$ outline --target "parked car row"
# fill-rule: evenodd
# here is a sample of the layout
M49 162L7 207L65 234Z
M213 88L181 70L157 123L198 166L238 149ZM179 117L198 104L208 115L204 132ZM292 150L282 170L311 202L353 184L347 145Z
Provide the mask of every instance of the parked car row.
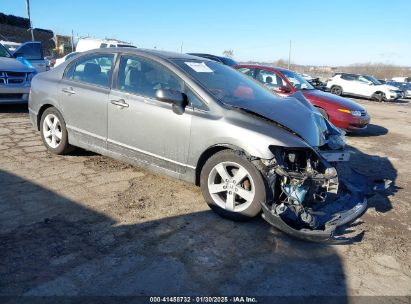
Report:
M315 88L321 90L325 90L325 83L322 82L319 77L313 77L309 75L306 74L296 73L302 77Z
M202 57L174 53L126 48L104 48L77 54L47 73L41 73L34 77L29 101L29 114L34 127L39 130L44 144L51 153L67 154L76 146L186 180L200 186L205 200L210 207L219 214L230 219L249 219L263 212L264 218L277 228L300 238L319 241L331 238L336 228L353 220L363 213L367 204L364 196L349 191L354 187L340 187L335 162L348 160L349 155L344 149L344 133L321 115L303 94L311 90L310 85L297 75L290 75L291 71L280 71L289 78L265 73L271 71L263 67L234 67L251 71L251 78L221 63ZM285 97L279 96L258 82L257 78L271 84L270 77L283 82L282 90L291 94Z
M391 81L387 81L385 82L386 84L397 88L402 91L402 98L411 98L411 82L400 82L392 80Z
M336 126L347 131L353 131L366 128L370 121L370 117L364 107L349 99L333 95L314 88L314 87L298 74L290 70L268 66L252 65L239 65L235 67L241 72L257 80L276 93L281 96L288 96L296 92L301 91L305 98L312 103L325 118L328 119Z

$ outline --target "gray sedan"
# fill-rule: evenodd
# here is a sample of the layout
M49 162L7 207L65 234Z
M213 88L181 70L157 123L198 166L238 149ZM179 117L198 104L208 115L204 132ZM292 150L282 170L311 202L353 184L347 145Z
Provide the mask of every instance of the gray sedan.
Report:
M287 98L279 98L254 81L231 68L210 60L189 55L136 49L112 48L86 52L62 64L51 71L34 76L29 103L29 110L33 125L40 131L44 143L50 152L58 154L68 153L77 146L200 185L206 203L220 215L235 220L252 218L262 212L269 223L290 234L312 240L329 239L336 228L356 218L365 210L366 201L356 195L347 203L321 217L314 215L325 205L330 204L327 195L339 192L337 173L331 162L346 159L342 134L318 113L300 93Z

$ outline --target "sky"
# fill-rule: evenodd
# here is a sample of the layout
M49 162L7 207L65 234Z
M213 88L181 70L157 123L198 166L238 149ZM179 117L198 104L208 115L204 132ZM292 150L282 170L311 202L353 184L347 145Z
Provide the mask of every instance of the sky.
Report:
M291 61L298 64L313 65L329 65L334 66L370 62L411 66L411 0L294 0L290 1L276 0L137 0L30 0L33 27L50 29L57 33L71 35L72 29L75 36L109 37L132 42L138 47L163 49L168 51L201 52L222 55L224 50L233 49L235 60L269 62L281 59L288 59L289 45L291 40ZM26 16L25 0L0 0L0 12L20 16Z

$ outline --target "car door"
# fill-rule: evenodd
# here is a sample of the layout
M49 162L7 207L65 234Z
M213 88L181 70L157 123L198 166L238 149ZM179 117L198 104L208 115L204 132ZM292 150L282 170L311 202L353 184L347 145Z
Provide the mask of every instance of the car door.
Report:
M183 92L185 84L177 75L163 65L153 60L134 55L122 55L118 61L118 71L114 87L110 93L108 109L108 148L129 158L180 173L185 172L188 154L191 122L191 114L187 110L181 115L174 114L171 104L159 101L154 97L157 89L168 89Z
M102 148L105 148L107 136L107 106L109 98L112 70L114 59L114 54L110 53L101 53L82 56L68 65L62 79L59 84L59 99L61 108L69 133L69 139L72 143L85 148L90 147L94 150Z
M372 86L372 82L360 75L360 76L357 77L355 81L355 92L352 92L358 95L366 97L370 97L372 94L373 87Z
M350 94L355 94L356 90L357 92L356 83L356 78L354 75L346 74L342 74L340 77L340 81L336 83L342 87L343 93Z

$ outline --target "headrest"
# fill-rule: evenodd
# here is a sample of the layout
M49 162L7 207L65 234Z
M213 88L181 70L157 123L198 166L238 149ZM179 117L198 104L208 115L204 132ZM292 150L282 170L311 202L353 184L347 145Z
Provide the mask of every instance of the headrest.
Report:
M138 68L132 67L130 67L128 73L127 71L126 79L125 81L127 85L129 85L137 82L139 78L140 76L141 78L141 73Z
M87 76L99 75L101 73L101 69L99 65L95 63L86 63L84 69L84 74Z

